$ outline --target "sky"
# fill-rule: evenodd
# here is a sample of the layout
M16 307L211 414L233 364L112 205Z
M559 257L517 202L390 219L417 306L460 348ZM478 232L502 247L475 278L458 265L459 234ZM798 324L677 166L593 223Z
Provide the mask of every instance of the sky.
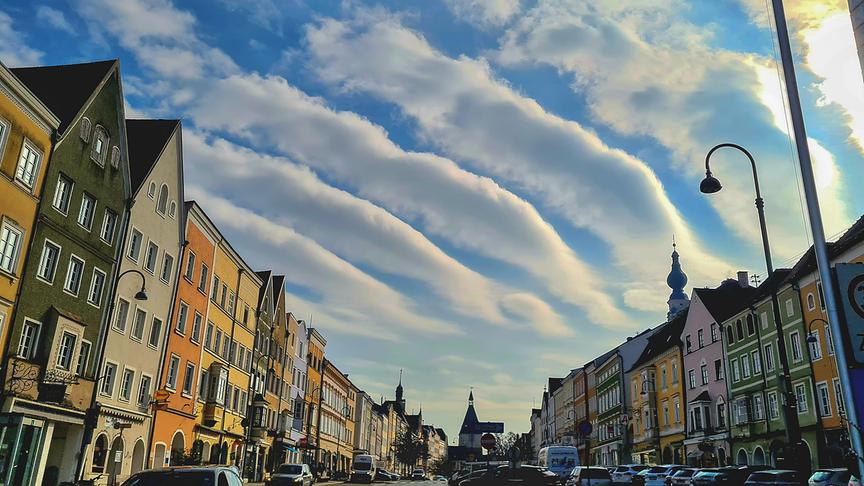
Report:
M706 153L715 143L734 142L747 147L757 159L776 267L789 266L811 244L781 83L771 19L764 0L687 1L679 0L378 0L6 0L0 4L0 58L8 67L120 58L127 117L182 118L187 199L196 199L252 267L286 274L288 310L324 332L328 357L375 399L392 396L401 368L408 407L456 439L472 386L480 420L505 421L507 431L528 431L531 406L538 405L547 376L563 376L637 333L664 322L670 290L666 285L674 236L689 286L712 288L741 269L765 277L749 168L741 154L721 149L712 159L712 169L725 188L710 197L698 192ZM864 194L853 187L864 175L864 88L845 0L787 0L786 6L826 233L834 237L864 212Z

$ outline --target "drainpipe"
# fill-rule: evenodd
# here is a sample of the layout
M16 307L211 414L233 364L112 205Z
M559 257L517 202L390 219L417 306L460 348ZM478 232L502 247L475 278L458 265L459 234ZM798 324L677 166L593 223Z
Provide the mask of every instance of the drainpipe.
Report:
M228 354L225 358L228 363L226 374L226 392L227 390L227 384L230 383L231 361L230 351L231 345L234 341L235 331L237 322L236 315L237 308L240 300L239 291L242 275L246 272L244 268L239 268L235 288L235 297L234 304L231 310L231 332L228 345ZM225 432L225 419L229 402L231 397L226 397L223 401L223 411L221 423L222 431ZM244 460L243 467L245 470L245 456L246 446L244 443L242 456ZM247 403L251 403L252 397L247 395ZM216 350L217 356L220 350ZM247 415L247 420L250 420ZM214 272L215 275L215 267Z

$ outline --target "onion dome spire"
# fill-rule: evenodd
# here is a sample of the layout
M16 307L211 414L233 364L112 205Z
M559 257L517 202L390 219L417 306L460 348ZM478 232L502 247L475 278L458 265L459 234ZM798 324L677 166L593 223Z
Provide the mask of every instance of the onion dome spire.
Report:
M667 277L666 282L672 291L668 301L669 311L666 318L670 318L681 310L689 306L689 298L684 292L684 288L688 282L688 278L681 268L677 247L673 234L673 251L671 255L672 263L670 272Z

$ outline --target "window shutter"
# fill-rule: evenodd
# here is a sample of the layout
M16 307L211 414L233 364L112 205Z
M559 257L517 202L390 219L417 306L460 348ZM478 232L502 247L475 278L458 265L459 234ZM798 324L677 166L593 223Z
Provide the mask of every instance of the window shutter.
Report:
M91 121L87 117L83 117L81 121L80 130L80 138L85 142L89 142L92 126Z
M118 146L113 146L111 152L111 166L115 169L119 168L120 154L120 150Z

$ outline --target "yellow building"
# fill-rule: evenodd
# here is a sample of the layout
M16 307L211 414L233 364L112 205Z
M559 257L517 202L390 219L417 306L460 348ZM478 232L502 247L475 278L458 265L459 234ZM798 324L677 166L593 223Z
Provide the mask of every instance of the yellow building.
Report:
M52 144L52 133L58 128L60 121L0 62L0 175L0 257L0 343L6 343L7 321L12 315L28 250Z
M686 319L687 310L678 313L666 323L658 327L649 338L645 349L630 371L630 407L633 418L633 459L643 464L670 463L684 464L685 417L684 413L685 399L683 385L681 343L680 338Z
M306 393L307 415L306 434L309 453L305 461L316 469L322 467L321 458L318 447L320 442L320 415L319 411L321 399L324 364L324 355L327 341L316 329L310 327L307 331L307 347L308 351L306 359L307 367L307 380Z
M354 424L354 413L356 409L356 388L344 373L339 370L333 363L325 358L321 397L320 447L323 464L330 476L336 472L349 472L352 458L355 429Z
M215 252L201 361L201 374L199 400L203 402L199 408L195 430L196 440L202 441L202 456L206 462L242 466L246 452L246 429L244 425L249 405L250 373L255 336L255 311L262 282L224 238L220 237Z

